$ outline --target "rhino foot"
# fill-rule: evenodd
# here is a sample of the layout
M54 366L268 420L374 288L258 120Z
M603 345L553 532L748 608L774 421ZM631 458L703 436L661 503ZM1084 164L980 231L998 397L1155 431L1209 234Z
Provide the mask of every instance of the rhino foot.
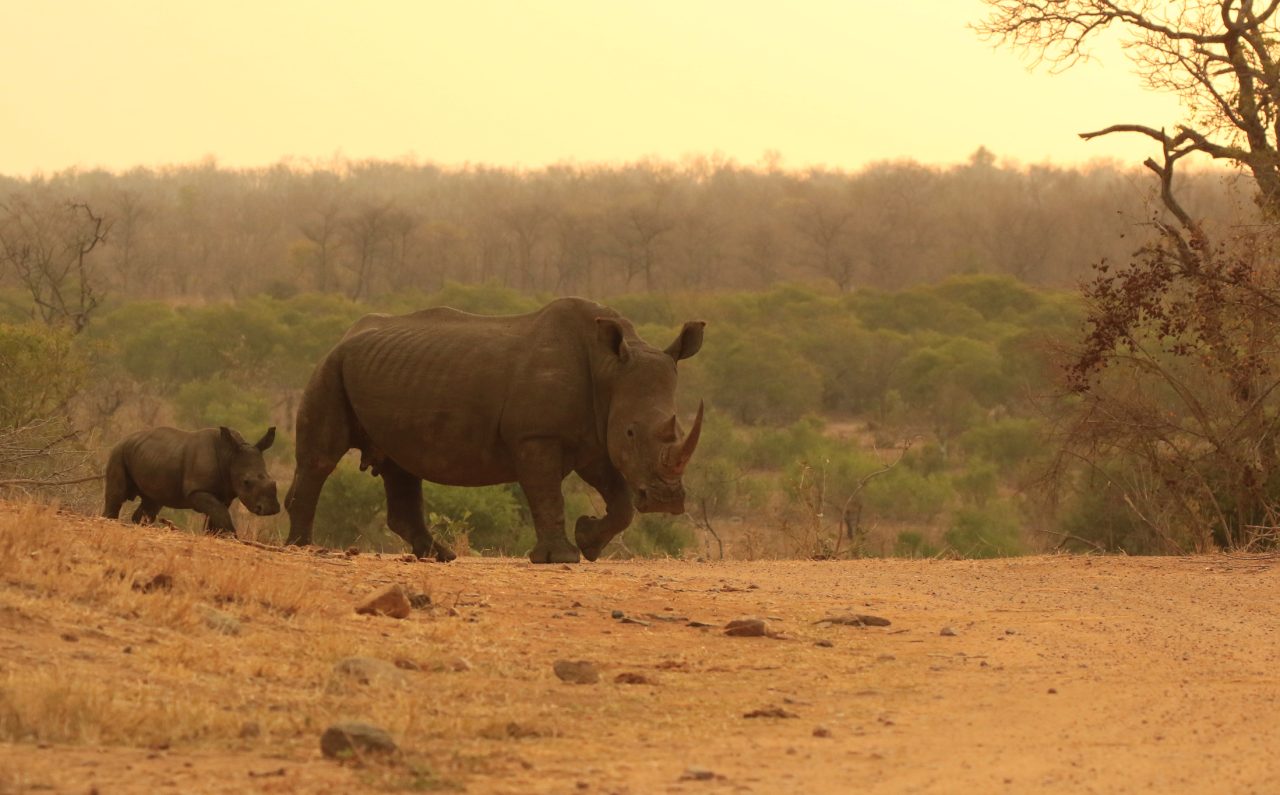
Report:
M584 558L588 561L595 562L608 542L612 537L604 537L598 528L600 520L594 517L580 516L575 524L574 539Z
M414 554L417 558L422 559L433 557L439 562L444 563L450 562L456 559L456 554L450 549L436 541L432 540L430 544L424 548L415 547Z
M579 551L564 538L551 541L539 540L529 554L529 558L533 564L565 563L578 563L580 559Z

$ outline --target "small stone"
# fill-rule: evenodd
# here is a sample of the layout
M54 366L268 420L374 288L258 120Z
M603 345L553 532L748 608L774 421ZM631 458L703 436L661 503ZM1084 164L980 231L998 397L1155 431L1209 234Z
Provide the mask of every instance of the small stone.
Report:
M957 634L954 629L949 626L946 626L941 629L939 633L940 636L948 636L946 637L956 636Z
M394 685L400 685L406 682L405 674L397 666L379 659L366 657L350 657L339 660L333 667L334 674L350 678L363 685L379 684L386 683Z
M625 613L620 610L615 609L611 611L611 617L614 619L621 619L625 617Z
M258 722L248 721L242 724L239 733L240 739L250 739L259 737L261 734L261 729Z
M469 660L463 657L458 657L450 660L446 663L447 668L455 672L467 672L473 670L473 665Z
M1049 688L1047 692L1049 694L1057 694L1058 691L1054 688Z
M696 620L692 620L688 622L688 626L692 628L710 628L716 625Z
M599 671L593 662L582 660L578 661L558 660L553 663L553 669L557 677L566 683L575 684L596 684L599 680Z
M812 732L812 736L820 738L829 738L831 734L830 730L824 726L816 726Z
M707 781L716 779L716 775L713 771L701 768L691 767L686 769L680 777L680 781Z
M407 553L400 556L395 559L400 562L415 563L419 560L416 555L411 553Z
M725 627L725 634L734 637L756 637L765 636L768 631L767 623L763 619L751 617L745 617L730 621Z
M816 641L814 645L820 647L826 648L830 648L834 646L833 642L825 639L821 639Z
M403 670L418 671L423 670L420 664L412 660L405 658L399 658L394 661L394 665L398 668Z
M349 546L345 551L346 556L351 557L355 557L359 555L360 551L358 547L354 546Z
M355 607L355 613L365 615L384 615L399 619L407 618L410 614L412 607L409 597L402 586L398 584L393 584L372 595Z
M415 593L409 595L409 601L411 608L419 610L432 606L432 601L430 595L423 593Z
M614 678L614 682L618 684L641 685L654 685L658 683L643 674L636 672L621 672Z
M121 649L124 654L133 654L133 648L130 644Z
M357 757L367 753L391 753L397 751L397 746L389 734L381 728L368 724L353 722L343 722L329 727L323 733L320 744L323 755L329 758L340 758Z
M241 631L241 622L233 616L206 605L200 605L198 608L205 625L216 632L226 635L239 635Z
M743 718L799 718L797 714L781 707L771 706L750 711L743 714Z
M863 627L870 626L890 626L891 622L887 619L873 615L861 614L842 614L825 617L814 623L827 623L843 625Z
M60 637L63 641L75 643L79 641L79 637L73 633L69 632L63 632Z

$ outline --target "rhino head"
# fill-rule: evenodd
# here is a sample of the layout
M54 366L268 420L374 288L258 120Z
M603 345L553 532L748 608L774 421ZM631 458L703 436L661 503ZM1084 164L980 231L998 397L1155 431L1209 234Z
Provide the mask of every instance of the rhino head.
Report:
M664 350L658 350L639 339L626 321L615 318L597 318L599 335L616 361L606 429L609 458L630 486L636 511L683 514L685 496L682 475L697 445L703 418L701 403L691 429L685 434L676 415L675 400L678 361L693 356L701 348L705 321L686 322L677 339Z
M267 472L262 453L273 444L276 430L274 426L270 427L260 440L250 445L239 433L223 425L220 429L222 442L231 453L227 463L227 475L236 496L250 512L260 515L273 515L280 511L276 483Z

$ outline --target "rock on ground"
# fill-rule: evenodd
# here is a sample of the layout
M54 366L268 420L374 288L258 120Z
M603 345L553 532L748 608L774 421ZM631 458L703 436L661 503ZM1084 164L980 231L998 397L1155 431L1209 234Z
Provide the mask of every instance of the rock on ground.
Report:
M580 661L558 660L553 663L553 668L556 676L567 683L576 684L593 684L599 682L599 673L595 664L589 661Z
M356 722L342 722L331 726L323 732L320 743L323 756L330 758L340 758L370 753L391 753L397 750L395 742L385 730L373 725Z
M395 618L402 619L407 618L410 614L412 607L409 597L404 588L398 584L393 584L374 594L356 606L354 611L358 614L377 615L385 615Z

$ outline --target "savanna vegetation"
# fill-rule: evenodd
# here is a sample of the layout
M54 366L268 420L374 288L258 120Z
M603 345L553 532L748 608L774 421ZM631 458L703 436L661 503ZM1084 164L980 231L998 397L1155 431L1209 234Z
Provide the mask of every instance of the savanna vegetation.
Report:
M1280 205L1280 81L1273 35L1278 6L1235 1L1132 5L1104 0L992 0L977 32L1060 69L1084 59L1101 31L1118 30L1146 84L1182 96L1188 120L1174 129L1125 122L1081 135L1145 135L1159 150L1138 172L1103 163L1079 170L1000 163L984 148L954 168L883 162L855 172L786 170L775 156L749 167L719 158L521 171L384 162L287 163L250 172L219 169L214 163L125 173L71 172L0 183L0 488L79 487L103 446L133 427L158 423L290 426L305 374L352 319L369 310L398 311L439 303L482 312L522 312L559 293L604 297L658 340L688 316L711 321L707 351L684 368L684 399L707 398L712 413L694 468L692 511L681 519L642 518L619 552L759 555L1004 555L1055 546L1138 553L1274 546L1280 524L1280 388L1276 226ZM444 535L475 549L519 553L531 542L519 496L508 488L458 492L430 487L431 520ZM384 546L377 485L343 468L324 494L325 542ZM1207 156L1227 170L1188 170L1187 156ZM590 495L575 487L569 511L591 511Z

